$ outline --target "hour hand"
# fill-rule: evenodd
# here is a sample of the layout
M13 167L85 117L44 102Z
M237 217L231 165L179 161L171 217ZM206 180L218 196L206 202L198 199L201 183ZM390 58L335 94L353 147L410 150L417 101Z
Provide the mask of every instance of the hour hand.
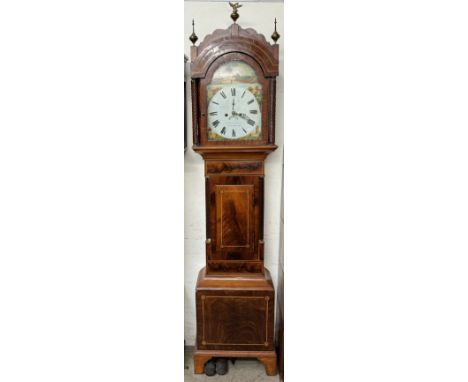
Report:
M247 115L244 113L237 113L237 115L244 119L248 119Z

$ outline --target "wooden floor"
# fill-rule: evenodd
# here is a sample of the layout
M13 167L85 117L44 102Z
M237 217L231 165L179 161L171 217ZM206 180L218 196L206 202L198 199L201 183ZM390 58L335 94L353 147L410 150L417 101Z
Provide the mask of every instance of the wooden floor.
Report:
M229 364L229 371L226 375L220 376L218 375L210 377L203 374L199 374L197 375L193 373L193 348L186 348L184 363L185 370L184 375L184 382L197 382L204 381L208 382L213 381L238 382L279 382L279 376L267 376L263 364L256 360L237 360L234 366L230 361Z

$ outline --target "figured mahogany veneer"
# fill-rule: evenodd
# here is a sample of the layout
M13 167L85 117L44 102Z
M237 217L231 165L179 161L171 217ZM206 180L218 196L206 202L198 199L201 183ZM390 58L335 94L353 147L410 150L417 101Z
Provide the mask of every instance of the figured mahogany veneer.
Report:
M227 277L220 275L209 275L203 268L199 273L196 296L197 304L197 348L201 350L240 350L245 349L263 351L274 349L274 289L269 272L266 270L265 275L246 275L240 274L236 277Z
M263 176L256 176L236 175L230 176L220 175L206 176L207 226L207 271L240 272L244 271L261 273L263 268L263 242L260 230L260 218L263 214L260 194L263 187Z
M193 149L205 159L206 245L206 267L200 271L196 288L197 326L197 343L194 357L195 373L202 373L204 364L212 357L250 357L259 359L265 366L268 375L276 375L276 354L274 348L274 327L275 293L269 272L264 267L263 219L264 213L264 162L268 154L275 150L275 104L279 49L277 44L269 44L264 36L251 29L243 29L235 23L225 30L217 30L208 36L197 46L191 48L192 93ZM241 60L247 63L255 72L263 93L261 105L261 135L254 140L208 140L207 89L218 66L234 60Z
M273 284L269 272L265 268L265 274L259 274L231 273L228 278L223 274L207 274L204 267L199 274L196 290L197 320L197 349L194 356L195 368L195 373L203 373L203 364L213 357L245 357L256 358L263 362L268 376L277 374L276 363L276 353L274 349L274 326L275 296Z
M227 160L223 161L213 160L205 160L205 172L207 176L214 175L218 175L222 174L227 175L231 174L234 175L259 175L263 176L264 172L264 168L263 161L241 160Z

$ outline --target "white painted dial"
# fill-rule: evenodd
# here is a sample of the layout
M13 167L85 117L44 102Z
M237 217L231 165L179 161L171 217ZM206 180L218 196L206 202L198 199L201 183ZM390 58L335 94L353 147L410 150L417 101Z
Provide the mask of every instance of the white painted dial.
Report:
M255 96L248 90L246 85L227 85L220 89L211 99L208 106L208 126L216 133L226 139L238 139L246 136L261 127L261 112L259 104Z

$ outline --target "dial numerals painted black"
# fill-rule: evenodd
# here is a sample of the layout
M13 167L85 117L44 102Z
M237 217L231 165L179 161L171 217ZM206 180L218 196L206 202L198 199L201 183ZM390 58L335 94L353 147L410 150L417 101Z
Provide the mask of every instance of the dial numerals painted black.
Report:
M225 139L229 140L250 139L256 139L259 133L257 129L261 124L261 118L262 114L261 107L254 93L253 89L246 85L228 84L225 87L219 88L209 101L207 114L207 121L209 140L214 140Z

